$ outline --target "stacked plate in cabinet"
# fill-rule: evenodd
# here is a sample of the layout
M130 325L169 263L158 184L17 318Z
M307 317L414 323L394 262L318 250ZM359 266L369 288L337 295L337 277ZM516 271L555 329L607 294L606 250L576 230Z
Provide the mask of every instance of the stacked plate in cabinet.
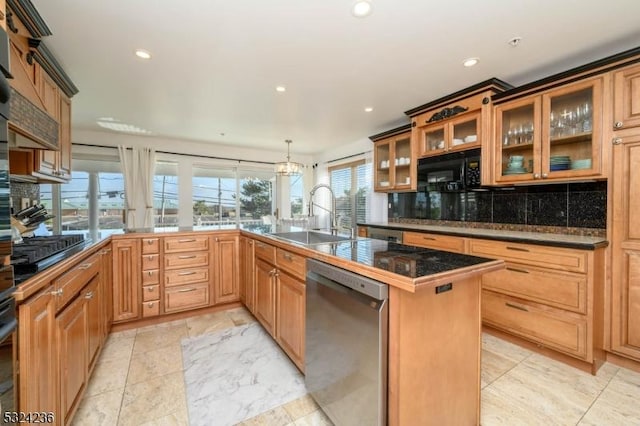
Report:
M570 156L550 156L550 171L556 171L567 170L571 168L571 161Z

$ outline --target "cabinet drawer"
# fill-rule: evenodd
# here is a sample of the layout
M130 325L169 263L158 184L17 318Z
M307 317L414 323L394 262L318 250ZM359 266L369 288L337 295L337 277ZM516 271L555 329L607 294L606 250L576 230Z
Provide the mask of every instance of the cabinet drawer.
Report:
M153 270L146 270L142 272L142 285L159 284L160 282L160 271L157 269Z
M159 269L160 262L159 258L159 254L148 254L142 256L142 269L143 271L150 270L155 270Z
M182 254L170 254L164 256L164 265L166 269L174 268L172 269L178 268L207 266L209 263L209 252L194 252L196 253Z
M403 232L403 244L421 247L431 248L458 253L464 253L465 249L465 238L452 236L426 233L412 232Z
M159 291L160 286L158 285L152 285L148 286L144 286L143 289L143 301L146 302L156 300L158 300L160 296L160 289Z
M587 277L582 274L569 273L543 269L525 265L507 263L506 268L483 275L482 280L483 289L487 289L503 293L579 313L586 314L587 296Z
M60 309L79 293L82 288L91 280L91 278L99 273L101 268L100 253L91 256L78 264L61 276L53 281L53 285L56 293L56 310Z
M164 276L165 278L165 287L181 285L192 283L201 282L209 282L209 272L208 268L198 268L196 269L188 269L174 270L166 271Z
M209 250L209 237L200 235L199 236L164 238L164 249L165 253L172 253L192 251L205 250Z
M143 317L147 317L156 316L160 314L160 305L159 300L154 300L152 301L148 301L143 302L142 307L142 315Z
M306 278L306 257L295 254L289 252L280 248L276 248L276 265L283 270L287 271L294 276L296 276L303 280Z
M474 255L505 260L520 263L567 271L578 272L586 272L587 264L587 252L572 249L514 243L471 239L469 244L470 248L469 254Z
M484 323L520 336L549 347L583 359L587 357L586 345L587 335L587 322L584 316L579 315L546 307L489 291L483 289L482 296L482 318Z
M142 254L157 254L159 253L160 245L160 239L158 238L143 238L141 247L142 249Z
M256 240L254 246L254 252L256 257L264 260L272 264L275 264L276 254L276 248L273 246Z
M166 313L191 309L207 306L209 302L209 285L206 283L201 283L169 288L165 290L165 311Z

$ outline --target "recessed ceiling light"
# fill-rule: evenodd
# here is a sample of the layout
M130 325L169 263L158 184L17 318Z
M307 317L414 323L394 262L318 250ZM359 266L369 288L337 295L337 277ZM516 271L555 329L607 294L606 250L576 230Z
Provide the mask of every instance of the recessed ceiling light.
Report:
M468 58L463 61L463 65L466 67L470 67L474 66L479 62L479 58L474 57L472 58Z
M365 107L364 110L366 112L371 112L373 111L373 107Z
M284 92L286 91L286 87L282 86L277 86L276 89L277 92Z
M143 49L136 49L135 51L135 55L140 58L143 59L151 59L151 53Z
M354 3L352 7L352 14L356 17L365 17L371 14L372 10L372 6L370 2L368 1L363 0L359 0Z

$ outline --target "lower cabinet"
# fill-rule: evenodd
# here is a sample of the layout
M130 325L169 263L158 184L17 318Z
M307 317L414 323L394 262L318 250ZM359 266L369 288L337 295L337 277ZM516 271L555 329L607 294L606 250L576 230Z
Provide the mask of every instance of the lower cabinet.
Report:
M302 371L304 371L305 329L305 283L295 278L284 272L279 272L277 276L276 309L276 340L298 367Z
M258 320L271 335L275 337L275 326L276 316L275 308L276 286L275 276L276 272L276 267L259 258L255 260L255 289L256 289L254 314Z
M239 263L240 265L239 253L240 255L238 235L221 235L214 237L213 248L213 258L212 265L214 269L214 303L217 304L239 301L240 297L240 286L239 282L240 276Z
M240 237L241 258L240 273L240 300L252 314L255 310L254 306L255 300L255 269L254 246L254 242L251 238L245 237Z
M130 239L119 239L112 242L113 281L112 285L113 295L113 323L129 320L140 318L140 297L139 293L141 266L139 262L141 250L140 245L140 240L132 238Z

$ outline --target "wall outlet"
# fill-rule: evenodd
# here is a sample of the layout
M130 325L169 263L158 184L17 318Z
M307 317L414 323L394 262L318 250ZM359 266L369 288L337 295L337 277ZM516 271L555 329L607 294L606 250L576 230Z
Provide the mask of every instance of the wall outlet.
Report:
M28 198L21 198L21 209L25 209L29 207L30 205L30 201L32 201Z

